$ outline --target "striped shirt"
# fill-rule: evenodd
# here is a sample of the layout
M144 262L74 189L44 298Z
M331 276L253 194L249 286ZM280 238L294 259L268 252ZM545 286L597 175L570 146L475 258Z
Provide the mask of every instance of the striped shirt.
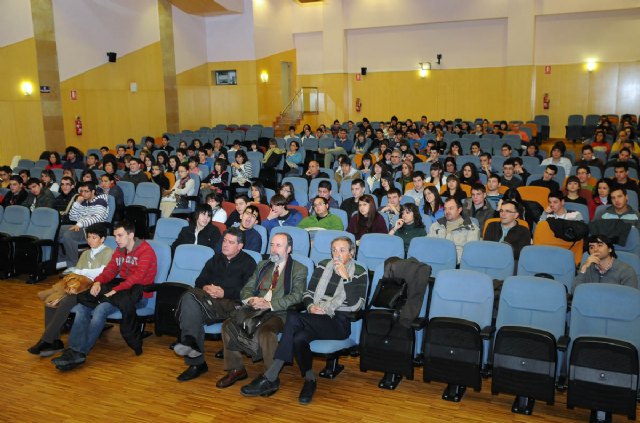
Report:
M69 212L69 217L71 221L75 221L78 227L85 228L93 224L107 221L108 213L108 196L105 194L101 194L96 196L91 200L87 201L83 201L79 203L76 201Z

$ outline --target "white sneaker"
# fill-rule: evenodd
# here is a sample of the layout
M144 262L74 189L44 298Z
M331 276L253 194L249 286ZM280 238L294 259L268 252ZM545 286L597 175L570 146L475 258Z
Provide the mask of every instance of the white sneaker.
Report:
M61 261L56 264L56 270L58 270L63 269L67 267L67 265L66 261Z
M78 269L75 267L72 267L68 268L62 272L63 275L67 275L75 272Z

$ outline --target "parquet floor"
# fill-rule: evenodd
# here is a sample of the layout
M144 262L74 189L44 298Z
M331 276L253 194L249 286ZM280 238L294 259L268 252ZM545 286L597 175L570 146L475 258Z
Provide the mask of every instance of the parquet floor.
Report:
M186 368L182 360L169 350L170 337L150 337L145 340L144 354L137 358L120 337L116 327L102 335L84 367L65 373L59 372L49 361L26 353L26 349L36 341L42 330L42 306L35 294L51 284L54 277L36 286L27 285L21 280L0 281L0 376L2 390L0 397L0 422L237 422L241 420L253 422L444 422L583 422L588 420L588 410L568 410L565 405L565 393L558 394L554 406L538 403L531 417L512 414L510 409L513 398L506 395L494 396L490 395L490 381L485 379L482 392L468 391L461 403L446 402L439 398L445 385L438 383L426 384L422 382L422 370L417 368L415 381L403 380L396 391L381 390L376 386L381 374L373 372L363 373L359 371L357 358L344 358L345 371L334 380L319 379L319 388L311 406L301 406L297 402L301 381L296 367L286 367L281 375L281 390L270 398L245 398L240 395L238 385L222 390L215 388L215 382L223 374L222 361L214 358L213 353L221 347L221 341L206 341L209 372L194 381L180 383L174 378ZM262 368L259 364L248 366L250 377L255 377ZM316 359L316 371L321 367L323 361ZM614 421L624 422L626 417L616 416Z

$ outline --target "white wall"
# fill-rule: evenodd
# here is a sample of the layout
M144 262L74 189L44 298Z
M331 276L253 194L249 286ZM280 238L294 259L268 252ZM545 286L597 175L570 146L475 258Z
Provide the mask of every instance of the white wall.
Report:
M296 51L297 74L301 75L314 74L319 74L323 73L324 65L322 50L323 52L323 41L322 32L312 32L314 33L294 34L294 44Z
M393 71L416 70L419 62L432 62L432 69L491 67L497 67L506 65L505 53L506 19L487 20L417 25L369 29L347 30L348 72L359 72L361 67L367 67L369 71ZM436 56L439 53L443 55L441 67L436 64Z
M256 59L254 38L253 23L252 0L244 0L244 13L240 15L225 15L206 18L207 62L212 62L250 60Z
M106 52L115 52L121 56L160 41L158 8L156 0L105 0L53 0L54 22L55 26L60 77L62 81L108 62Z
M207 62L207 38L205 18L187 14L172 5L173 26L176 72L177 74L201 65Z
M590 58L603 62L614 62L637 61L640 57L640 9L632 10L596 12L542 16L537 18L535 47L535 63L539 65L569 63L581 63Z
M2 13L0 13L0 47L5 46L30 38L34 37L34 31L32 21L31 9L29 0L2 0Z
M263 1L253 3L253 22L256 58L263 58L281 52L293 49L294 45L292 29L292 8L295 7L295 3L291 1L287 2L281 1Z

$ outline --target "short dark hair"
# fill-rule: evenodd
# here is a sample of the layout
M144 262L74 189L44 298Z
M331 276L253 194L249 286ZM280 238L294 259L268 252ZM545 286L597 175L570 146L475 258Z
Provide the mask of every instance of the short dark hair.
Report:
M364 189L365 186L365 183L363 179L359 178L357 178L352 181L351 186L357 185L361 185Z
M551 164L546 166L546 169L552 170L556 175L558 172L558 167L555 165Z
M41 183L40 179L32 177L26 181L26 186L28 187L33 184L41 184Z
M458 209L463 207L462 203L460 199L456 197L448 197L444 202L445 204L450 201L454 201Z
M629 170L629 166L627 162L620 161L616 161L614 165L614 169L618 168L622 168L626 171L628 171Z
M13 181L17 182L22 185L24 185L24 181L23 180L20 176L16 175L12 175L9 179L9 181Z
M285 206L285 209L288 203L286 198L280 194L276 194L271 197L270 202L269 202L271 206L277 205L278 206Z
M589 236L587 244L596 243L601 243L599 242L606 244L608 248L612 249L611 250L610 256L614 258L617 258L613 241L609 239L606 235L600 234L596 234L598 235L593 235Z
M426 177L425 173L421 171L414 171L412 177L413 178L419 177L420 178L424 180Z
M329 190L330 191L332 190L332 186L330 182L326 180L323 180L318 183L318 188L324 188Z
M124 219L114 225L114 231L120 228L124 229L127 234L135 233L135 224L132 222L125 219Z
M96 184L90 181L83 181L77 184L77 188L79 189L83 187L87 187L90 191L96 191Z
M200 204L196 204L193 215L195 220L200 214L206 214L211 218L213 215L212 209L210 205L206 203L202 204L198 203Z
M247 194L241 193L240 194L236 194L234 198L234 201L239 199L244 201L248 203L250 200Z
M515 166L515 162L514 162L513 158L509 158L503 162L503 167L506 166Z
M88 234L94 234L101 238L105 238L107 235L107 230L106 226L102 223L95 223L90 225L85 229L85 233Z
M389 189L386 194L388 196L392 194L397 194L399 197L402 196L401 192L398 188L394 187L393 187Z
M474 183L471 187L472 192L474 190L480 191L484 193L486 193L486 187L481 183Z
M548 198L555 198L562 201L563 199L564 201L565 197L562 191L556 190L557 191L552 191L548 194Z
M228 234L236 237L237 242L244 245L246 241L244 232L238 228L236 227L229 227L223 234L223 238Z

